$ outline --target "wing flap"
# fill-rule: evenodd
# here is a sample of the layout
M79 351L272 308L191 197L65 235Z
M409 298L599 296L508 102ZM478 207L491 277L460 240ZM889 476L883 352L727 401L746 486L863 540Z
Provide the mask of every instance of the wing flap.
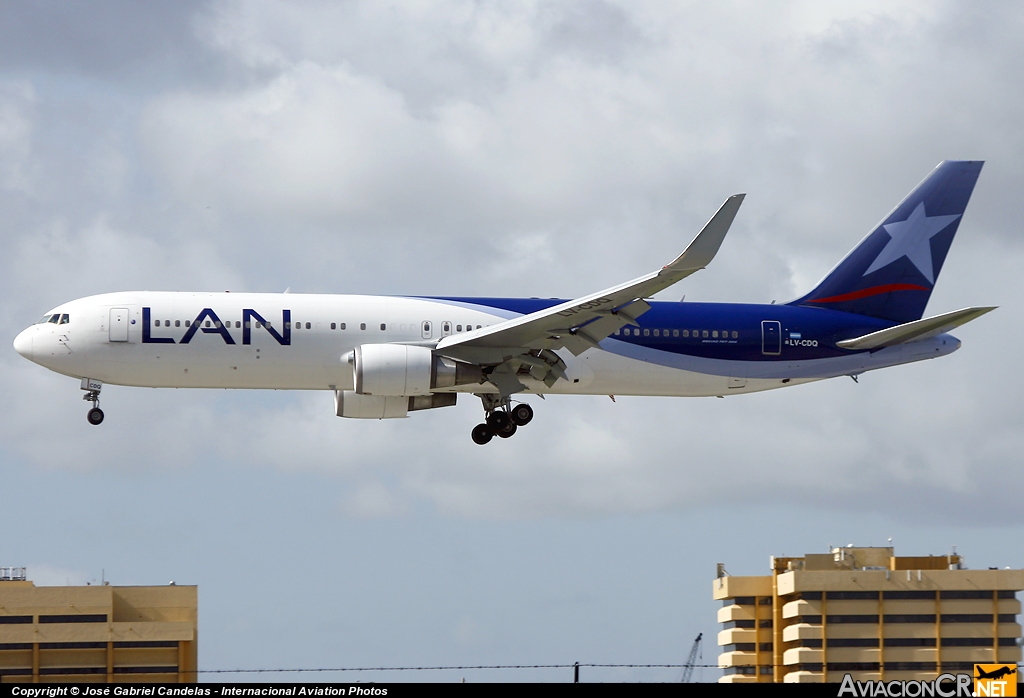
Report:
M932 337L954 329L995 309L995 307L971 307L906 323L858 337L838 342L837 346L845 349L856 350L875 349Z

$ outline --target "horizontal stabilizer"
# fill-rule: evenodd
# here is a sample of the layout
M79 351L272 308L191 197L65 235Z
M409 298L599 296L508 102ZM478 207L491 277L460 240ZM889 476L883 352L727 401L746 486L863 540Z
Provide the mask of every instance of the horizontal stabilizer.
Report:
M995 309L995 307L979 307L975 308L967 308L902 324L855 338L841 341L837 343L839 347L852 350L862 350L875 349L932 337L949 331Z

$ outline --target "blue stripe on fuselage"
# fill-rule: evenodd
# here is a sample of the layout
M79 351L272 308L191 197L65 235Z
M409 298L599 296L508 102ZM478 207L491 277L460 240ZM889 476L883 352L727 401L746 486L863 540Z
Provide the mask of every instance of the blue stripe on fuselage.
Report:
M836 342L890 327L897 323L859 315L826 309L783 305L665 302L650 301L651 309L640 317L635 325L629 325L630 334L613 335L608 339L654 350L704 358L745 361L795 361L851 355L850 351L836 348ZM529 314L567 301L562 299L443 297L422 297L489 312L499 311L502 316ZM765 320L780 322L782 347L781 354L764 354L762 324ZM617 351L613 342L604 342L601 347L615 353L633 354L629 351ZM633 334L634 329L641 330L639 335Z

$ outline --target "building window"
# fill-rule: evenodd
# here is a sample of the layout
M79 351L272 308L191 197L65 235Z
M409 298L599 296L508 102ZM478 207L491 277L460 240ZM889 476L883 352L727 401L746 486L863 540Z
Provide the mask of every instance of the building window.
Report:
M798 594L797 598L801 600L814 601L818 601L822 600L822 592L812 592L806 591Z
M723 601L723 607L734 605L755 605L755 597L751 596L752 597L736 597L732 599L727 599Z
M51 643L39 643L39 649L106 649L106 642L53 642Z
M756 643L735 643L733 644L723 645L721 649L722 653L739 651L748 652L754 652L756 648Z
M879 642L878 638L831 638L827 640L827 648L854 647L879 647Z
M884 623L922 623L933 624L937 621L935 614L886 614L884 617ZM991 622L991 615L989 618Z
M936 642L935 638L884 638L884 647L936 647ZM942 644L946 645L949 641L944 639Z
M942 638L942 647L986 647L991 648L994 644L992 638L980 637L976 638ZM998 638L999 646L1016 646L1016 638L1008 637Z
M941 614L941 623L983 623L990 624L994 621L992 614ZM999 619L1000 622L1015 622L1015 615L1009 614L1000 614ZM1006 620L1003 619L1005 615Z
M0 616L0 624L31 624L33 621L33 617L29 615L27 616Z
M759 623L759 627L763 629L764 628L773 628L773 619L762 619Z
M113 643L115 649L120 648L177 648L179 644L178 641L122 641Z
M723 629L730 629L734 628L745 629L755 629L755 621L751 620L735 620L722 623Z
M825 597L828 600L878 600L878 591L828 591Z
M823 641L820 639L814 639L806 638L797 640L794 646L799 647L819 649L823 647ZM831 640L830 645L831 647Z
M994 592L981 590L949 590L940 592L940 599L948 599L967 600L971 599L982 600L992 600Z
M801 624L820 625L822 621L822 615L804 615L797 618L797 622Z
M827 671L834 672L878 671L880 667L879 662L839 662L835 663L829 662L827 666ZM934 663L931 668L934 672Z
M883 591L883 599L888 600L935 600L935 591Z
M885 662L884 667L886 671L907 671L930 672L935 672L937 668L935 662ZM943 667L946 668L945 662Z
M104 614L77 614L73 615L39 615L39 623L84 623L107 622L107 616Z

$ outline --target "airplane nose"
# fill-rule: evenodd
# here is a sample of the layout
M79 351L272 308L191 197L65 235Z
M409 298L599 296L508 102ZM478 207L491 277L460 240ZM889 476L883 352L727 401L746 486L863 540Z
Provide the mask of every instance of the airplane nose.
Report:
M31 328L24 330L15 338L13 345L15 350L23 357L32 360L32 337Z

